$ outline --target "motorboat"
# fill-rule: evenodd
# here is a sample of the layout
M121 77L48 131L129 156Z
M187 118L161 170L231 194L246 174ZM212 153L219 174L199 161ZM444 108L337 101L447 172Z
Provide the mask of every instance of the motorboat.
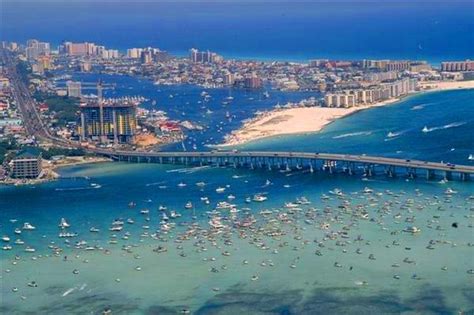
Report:
M422 232L420 231L422 230L414 226L411 226L406 228L402 231L414 234Z
M91 227L89 231L94 233L98 233L100 230L98 228L92 227Z
M181 188L184 187L186 187L188 185L182 182L180 182L177 186Z
M3 236L1 237L3 238L1 238L3 242L9 242L10 241L10 237L9 237L5 235Z
M29 223L27 222L25 222L23 226L23 230L34 230L37 228L35 227Z
M256 196L255 194L252 200L256 202L262 202L267 200L268 199L267 197L263 195L257 194Z
M185 209L192 209L193 207L193 206L192 202L188 201L185 205L185 207L184 205Z
M218 193L222 193L225 192L226 188L222 187L218 187L218 189L217 187L215 191Z

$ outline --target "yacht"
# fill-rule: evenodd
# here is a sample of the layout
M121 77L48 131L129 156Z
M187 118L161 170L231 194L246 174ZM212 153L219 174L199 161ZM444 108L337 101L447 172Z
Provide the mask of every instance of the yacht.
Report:
M91 227L89 231L94 233L98 233L100 230L98 228L92 227Z
M9 237L5 235L5 236L2 237L2 241L7 242L11 241L10 240L10 238Z
M222 224L221 221L220 217L215 217L208 221L208 222L210 226L216 229L221 229L225 227L226 226Z
M181 182L176 186L181 187L185 187L188 185L186 184L182 182Z
M197 181L196 186L200 187L204 187L206 184L207 183L200 181L202 182L198 182Z
M408 227L403 230L405 232L411 233L414 234L422 232L420 231L422 230L414 226L411 227Z
M258 194L256 195L254 195L253 200L253 201L260 202L266 201L268 198L265 196Z
M343 192L340 189L336 188L328 192L330 193L330 194L338 196L343 196Z
M149 214L149 209L143 209L139 212L142 214Z
M181 217L181 214L180 214L175 211L171 211L170 213L170 217L173 219Z
M185 206L185 209L192 209L193 208L193 204L189 201L185 204L184 208Z
M27 246L24 250L25 252L29 252L32 253L36 251L34 248Z
M15 242L15 244L20 245L24 245L25 243L23 240L19 239L18 238Z
M15 235L16 234L21 234L21 229L17 228L14 230Z
M423 126L425 127L422 129L422 132L426 133L430 131L428 127L427 126Z
M236 198L234 195L230 194L230 196L229 194L227 198L230 200L232 200Z
M12 248L12 246L8 245L6 245L2 247L2 250L11 250Z
M63 218L62 217L59 225L60 228L64 229L70 227L70 224Z
M472 154L471 153L468 157L468 160L474 160L474 155Z
M367 187L365 187L363 191L363 193L369 194L373 193L373 190Z
M135 223L133 219L129 218L129 220L128 218L126 222L129 224L134 224Z
M224 192L226 188L222 187L218 187L217 189L216 187L216 192L219 193L223 193Z
M160 205L158 209L160 211L166 211L167 209L167 207L162 205Z
M448 187L445 191L444 193L448 195L452 194L456 194L458 192Z
M109 231L121 231L123 228L123 226L119 225L115 225L111 227L110 226Z
M34 230L37 228L35 227L29 223L27 222L25 222L23 226L23 230Z

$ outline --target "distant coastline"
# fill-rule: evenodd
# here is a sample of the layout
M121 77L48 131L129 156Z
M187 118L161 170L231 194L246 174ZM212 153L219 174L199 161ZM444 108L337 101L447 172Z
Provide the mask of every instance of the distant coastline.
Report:
M241 145L257 140L279 136L300 134L315 133L322 130L331 123L337 120L364 110L389 105L401 101L404 97L400 98L392 98L384 101L369 105L347 108L309 107L299 107L293 108L275 109L258 114L257 116L247 121L238 129L225 136L224 142L214 147L224 148ZM422 90L410 94L405 97L416 95L422 93L462 89L474 89L474 80L462 81L422 82L419 86Z

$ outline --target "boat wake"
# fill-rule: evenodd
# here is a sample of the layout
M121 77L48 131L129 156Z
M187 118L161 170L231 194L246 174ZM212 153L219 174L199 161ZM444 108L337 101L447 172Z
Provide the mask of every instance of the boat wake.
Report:
M466 122L455 122L446 125L429 128L426 125L422 130L422 132L427 133L434 131L441 130L458 127L466 124Z
M401 130L403 131L393 132L389 132L384 140L385 141L389 141L394 140L405 133L409 131L407 130Z
M332 137L334 139L339 139L348 137L361 136L367 136L372 134L372 131L363 131L361 132L357 132L344 134Z

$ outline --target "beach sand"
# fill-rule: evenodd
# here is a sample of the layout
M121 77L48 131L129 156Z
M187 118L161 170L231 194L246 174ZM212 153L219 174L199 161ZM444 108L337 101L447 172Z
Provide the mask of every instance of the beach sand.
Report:
M400 101L400 97L391 99L369 105L347 108L303 107L276 109L261 113L254 118L246 121L240 129L234 131L230 134L226 135L224 143L217 146L220 147L241 145L251 141L275 136L310 133L318 132L335 120L352 114L362 110L388 105ZM426 82L420 83L421 92L426 91L437 91L457 89L469 89L474 88L474 80L470 81L458 81Z

